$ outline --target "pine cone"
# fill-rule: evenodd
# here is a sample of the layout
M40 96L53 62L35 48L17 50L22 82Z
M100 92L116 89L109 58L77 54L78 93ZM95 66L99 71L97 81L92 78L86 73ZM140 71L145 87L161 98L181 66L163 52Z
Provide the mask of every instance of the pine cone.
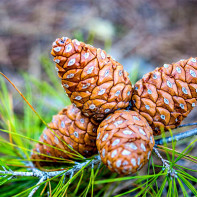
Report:
M176 128L181 122L190 112L196 105L197 91L197 58L191 58L187 60L181 60L175 63L171 64L164 64L164 66L160 68L156 68L154 71L147 74L140 80L135 84L134 91L132 98L133 104L133 109L138 112L143 116L144 116L154 131L154 135L158 135L161 134L161 127L166 131L170 129Z
M38 154L39 153L59 158L63 158L68 159L73 157L69 152L75 154L76 156L76 152L72 151L65 143L71 146L74 150L78 152L82 155L86 157L92 156L92 155L97 153L96 142L96 131L98 126L93 124L90 119L81 114L80 110L74 106L70 105L58 113L60 114L53 116L52 122L48 125L54 132L47 128L43 132L41 136L39 141L40 141L68 152L67 153L53 148L43 144L37 143L31 158L38 160L52 160L53 162L57 161L55 159ZM39 162L35 165L47 165L45 162L41 163Z
M97 131L97 139L96 144L102 160L105 165L112 171L114 171L120 174L129 174L134 173L140 169L146 164L151 154L154 144L153 132L146 120L138 113L134 111L124 110L118 110L114 113L109 115L106 119L102 121Z
M126 108L129 104L130 98L131 100L132 88L131 83L129 79L128 74L124 69L123 71L123 66L114 60L102 50L91 46L77 40L72 40L66 37L62 37L61 40L59 37L53 44L51 54L55 56L54 61L58 70L58 74L62 81L62 84L71 100L79 109L81 109L83 114L89 117L93 117L96 121L103 120L106 115L120 108Z

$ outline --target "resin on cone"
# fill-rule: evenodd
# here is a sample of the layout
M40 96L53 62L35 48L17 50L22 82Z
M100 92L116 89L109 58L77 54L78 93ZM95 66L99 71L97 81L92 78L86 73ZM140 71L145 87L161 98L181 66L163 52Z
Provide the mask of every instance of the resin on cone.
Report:
M137 112L128 110L118 110L114 113L109 115L106 119L101 122L97 131L97 140L96 142L98 151L99 151L101 158L103 162L110 170L119 174L125 174L125 175L137 172L140 169L147 163L150 157L154 144L153 132L151 128L145 119L145 118L140 115Z
M66 37L62 37L61 39L59 38L53 43L52 48L51 54L55 57L54 59L58 72L59 77L61 78L63 87L70 98L72 103L74 103L78 108L82 110L82 113L88 117L93 117L95 121L103 120L106 115L118 109L126 108L129 104L130 98L131 100L132 88L131 83L129 79L128 74L123 68L121 64L114 60L113 60L111 56L107 55L105 51L86 44L77 40L76 39L72 40Z
M135 84L134 88L134 92L132 98L133 105L133 109L138 112L144 117L145 117L152 128L155 136L161 134L161 128L164 128L165 131L176 128L181 122L190 112L196 105L197 91L197 58L191 58L186 60L181 60L175 63L169 64L164 64L164 67L156 68L154 71L147 74L140 80Z
M55 159L41 155L42 154L52 156L52 157L68 159L73 158L73 155L68 153L72 153L76 155L78 154L71 149L65 144L67 144L82 155L86 157L92 156L97 153L96 142L96 132L98 126L93 124L90 119L81 114L80 110L74 106L70 105L58 113L60 114L53 116L52 122L48 126L55 132L53 132L48 128L45 129L42 134L39 141L61 149L62 150L58 150L46 145L39 143L37 143L33 151L31 158L37 160L50 160L54 162L57 160ZM45 162L34 162L36 165L43 164L45 165Z

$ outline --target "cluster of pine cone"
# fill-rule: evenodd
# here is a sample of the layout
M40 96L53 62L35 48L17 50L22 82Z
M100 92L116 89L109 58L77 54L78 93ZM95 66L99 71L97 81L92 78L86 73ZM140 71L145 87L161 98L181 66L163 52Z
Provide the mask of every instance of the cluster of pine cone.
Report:
M66 37L62 37L55 40L53 44L51 53L54 57L54 60L62 85L73 104L63 109L58 115L54 116L52 121L49 125L50 128L45 129L40 138L40 143L37 144L33 151L32 158L36 166L40 166L40 160L56 162L55 158L74 159L78 153L86 157L91 156L99 152L102 161L111 171L126 175L136 172L146 164L150 157L154 144L154 135L160 135L163 128L166 131L177 127L182 121L196 105L197 91L197 58L184 59L172 64L165 64L161 67L147 74L132 87L128 73L124 70L122 65L115 60L103 50L91 46L77 40L72 40Z

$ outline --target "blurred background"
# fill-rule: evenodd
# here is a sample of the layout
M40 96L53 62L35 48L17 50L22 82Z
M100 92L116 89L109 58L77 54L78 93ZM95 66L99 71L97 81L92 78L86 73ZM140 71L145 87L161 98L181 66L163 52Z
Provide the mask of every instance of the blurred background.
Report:
M44 107L41 114L47 122L51 120L51 116L65 105L64 97L61 102L56 99L56 105L52 96L57 97L55 89L65 96L63 89L58 82L53 90L43 82L47 81L51 86L54 80L55 64L52 63L52 57L50 53L52 42L58 37L65 36L89 43L104 49L118 61L122 64L129 73L133 82L142 77L142 75L155 69L155 67L161 66L165 63L170 63L193 56L197 57L197 0L0 0L0 70L12 80L22 92L25 85L24 81L24 73L30 73L26 76L26 80L32 76L37 79L37 89L33 92L34 105L37 110ZM20 97L18 100L14 95L13 101L14 111L23 114L23 105ZM197 121L197 110L195 109L184 122L192 122ZM189 142L177 146L177 150L182 151L188 144ZM123 187L128 187L128 185L123 185L113 192L118 194ZM46 65L50 65L52 71L46 73ZM184 165L188 166L189 162L184 159ZM196 155L195 149L191 151L191 155ZM10 91L16 93L9 85ZM50 89L45 95L45 89ZM47 110L53 106L53 111ZM192 169L197 169L196 164ZM38 97L43 99L38 101ZM38 91L39 88L43 90Z
M91 42L94 46L104 48L116 59L125 66L128 71L131 71L133 66L139 66L143 68L139 70L145 73L157 66L161 66L165 63L169 63L192 56L197 56L197 0L106 0L34 0L0 0L0 70L12 77L17 76L18 71L24 70L39 78L43 78L42 68L40 62L40 56L44 54L50 56L51 43L58 37L65 36Z
M46 80L48 79L43 68L41 58L43 56L52 63L52 58L50 54L51 44L57 37L66 36L90 43L97 47L103 48L118 61L123 64L125 68L130 74L133 82L142 77L142 75L165 63L170 63L193 56L197 56L197 0L106 0L32 0L0 0L0 70L9 77L19 88L24 86L20 71L27 72L38 79Z

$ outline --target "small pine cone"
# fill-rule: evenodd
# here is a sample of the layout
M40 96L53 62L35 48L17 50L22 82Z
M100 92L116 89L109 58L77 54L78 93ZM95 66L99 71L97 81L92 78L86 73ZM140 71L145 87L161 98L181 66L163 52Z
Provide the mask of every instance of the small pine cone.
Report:
M78 152L82 155L86 157L92 156L92 155L97 153L96 142L96 131L98 126L93 124L90 119L81 114L80 110L74 106L70 105L58 113L60 114L53 116L52 122L48 125L54 132L47 128L43 132L41 136L39 141L69 152L73 153L76 155L77 153L71 150L66 144L70 145L74 150ZM54 162L57 160L36 153L39 153L55 157L60 158L68 159L73 157L71 154L58 150L46 145L39 143L37 143L33 151L31 158L37 160L50 160ZM35 162L35 165L48 165L44 162Z
M176 128L181 122L190 112L196 105L197 91L197 58L191 58L187 60L181 60L175 63L171 64L164 64L164 67L156 68L154 71L147 74L140 80L135 84L134 88L134 92L132 96L133 108L136 111L146 118L153 130L155 135L161 134L161 128L164 128L165 131Z
M114 113L109 115L106 119L102 121L97 131L97 139L96 144L102 160L105 165L112 171L114 171L120 174L125 174L125 175L137 172L140 169L147 163L151 154L154 144L153 132L151 128L147 122L144 117L143 117L138 113L134 111L124 110L118 110Z
M131 100L132 88L131 83L128 76L128 73L124 70L122 65L114 60L113 60L111 56L107 55L105 51L86 44L77 40L72 40L66 37L62 37L61 39L59 38L53 43L52 48L51 54L55 57L54 59L58 72L59 77L61 78L63 87L73 103L80 109L81 109L83 114L89 117L93 117L96 121L103 120L106 115L120 108L121 109L126 108L129 104L130 98Z

